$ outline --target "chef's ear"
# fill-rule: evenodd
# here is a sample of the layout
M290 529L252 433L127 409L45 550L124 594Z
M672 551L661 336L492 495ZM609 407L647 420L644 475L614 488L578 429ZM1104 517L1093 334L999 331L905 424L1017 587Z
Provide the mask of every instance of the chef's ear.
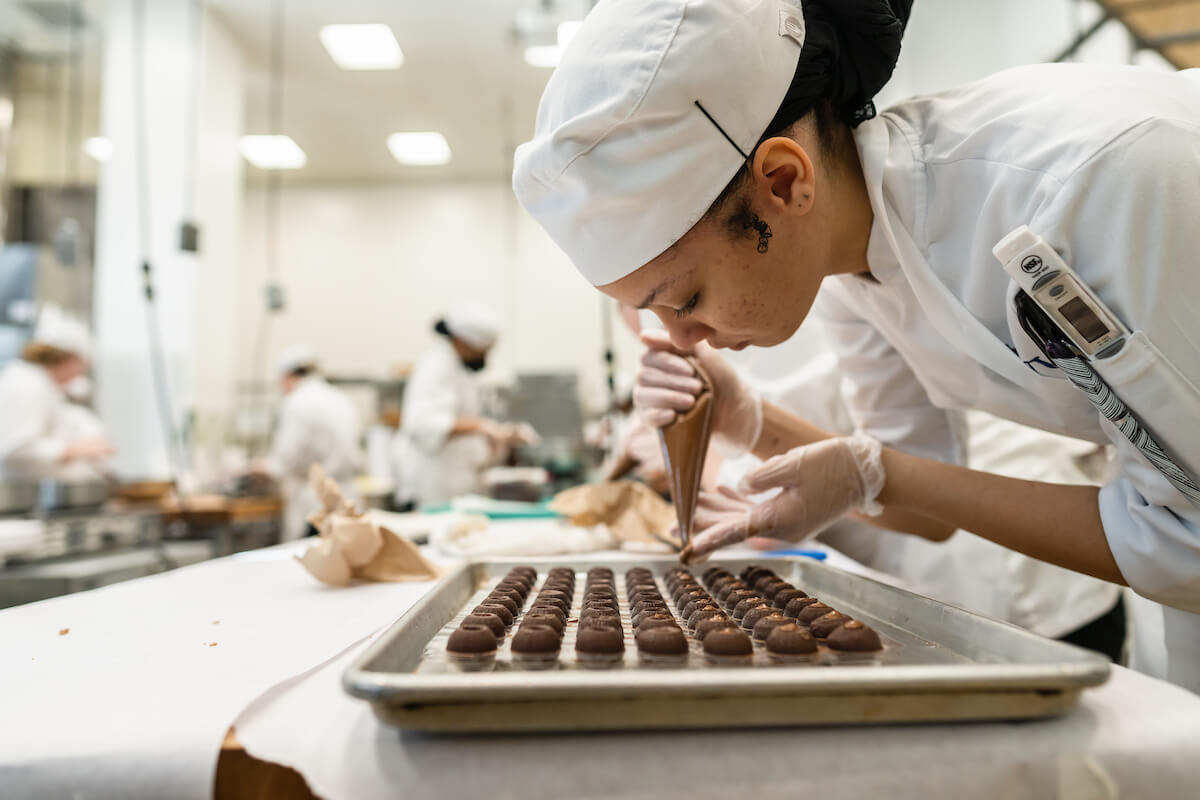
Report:
M792 139L785 137L773 137L765 141L756 149L752 166L752 173L762 201L786 213L807 214L812 208L815 196L815 174L813 163L803 146Z

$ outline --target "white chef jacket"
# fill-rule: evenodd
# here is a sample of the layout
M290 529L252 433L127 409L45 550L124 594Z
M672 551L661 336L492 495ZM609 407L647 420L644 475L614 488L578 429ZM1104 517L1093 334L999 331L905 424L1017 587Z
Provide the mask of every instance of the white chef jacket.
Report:
M1116 476L1101 489L1099 504L1106 537L1124 577L1136 592L1169 606L1164 614L1171 679L1200 691L1200 545L1200 512L1145 460L1057 370L1036 374L1016 353L1032 349L1011 310L1015 287L992 254L995 243L1022 224L1044 237L1127 327L1159 351L1131 348L1131 357L1149 361L1159 354L1174 365L1184 384L1200 385L1200 224L1200 71L1160 73L1130 67L1040 65L1010 70L964 87L904 102L857 129L855 135L875 216L867 253L873 281L857 276L836 276L824 282L816 305L840 358L852 413L862 428L901 449L952 463L962 452L946 412L974 408L1020 423L1116 447ZM1163 419L1200 418L1195 392L1166 392L1159 374L1132 363L1110 387L1129 404L1152 410L1143 421L1172 452L1197 450L1196 426L1162 427Z
M821 534L822 540L862 563L896 577L919 593L1053 637L1066 635L1097 619L1114 606L1121 592L1118 586L1036 560L959 530L946 542L934 543L918 537L885 532L861 522L846 518ZM766 350L750 350L729 355L763 397L829 431L845 435L854 429L840 392L838 366L819 319L810 319L785 343ZM1074 457L1093 451L1096 446L1024 427L988 415L947 411L947 428L967 450L966 463L972 468L1004 474L1020 473L1023 478L1070 483L1089 483L1093 477L1080 470ZM759 461L751 458L722 465L722 482L733 484Z
M339 483L344 492L352 494L351 482L363 465L359 443L363 429L358 412L350 398L319 375L310 375L301 379L293 390L282 399L277 428L271 450L271 466L280 477L285 506L283 539L294 539L303 535L307 516L317 509L318 499L308 481L309 470L314 463L319 463L327 475Z
M463 366L449 340L439 338L413 369L405 387L402 425L396 441L398 500L428 506L443 504L458 496L478 492L481 487L480 471L491 460L491 450L486 438L480 435L449 436L457 420L481 417L480 392L476 375Z
M71 440L68 427L64 422L68 404L65 394L44 367L14 358L0 372L0 478L17 479L37 479L56 476L63 466L62 457Z

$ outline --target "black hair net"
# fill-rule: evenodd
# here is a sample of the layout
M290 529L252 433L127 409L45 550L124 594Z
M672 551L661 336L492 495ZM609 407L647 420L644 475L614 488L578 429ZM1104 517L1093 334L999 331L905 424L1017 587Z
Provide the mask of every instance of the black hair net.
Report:
M828 98L836 114L852 128L875 116L874 97L890 79L900 55L901 42L914 0L801 0L806 31L804 43L792 82L778 111L764 134L764 138L778 133L813 109L822 98Z

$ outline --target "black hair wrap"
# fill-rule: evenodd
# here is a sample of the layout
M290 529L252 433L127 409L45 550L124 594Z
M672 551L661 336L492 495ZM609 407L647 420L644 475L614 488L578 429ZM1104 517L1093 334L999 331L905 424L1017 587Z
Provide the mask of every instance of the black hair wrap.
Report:
M913 0L803 0L802 8L805 25L805 39L793 79L779 109L764 133L763 139L776 135L814 109L821 100L827 98L838 116L853 128L876 115L873 98L890 79L899 58L902 38L911 12Z

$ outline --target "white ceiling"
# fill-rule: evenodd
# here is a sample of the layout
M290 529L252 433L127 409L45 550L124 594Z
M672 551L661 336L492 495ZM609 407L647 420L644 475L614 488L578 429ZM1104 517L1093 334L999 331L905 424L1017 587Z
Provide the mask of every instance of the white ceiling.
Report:
M285 1L284 123L282 127L308 154L308 166L284 176L288 182L385 182L399 179L504 178L510 171L511 148L531 135L538 99L551 71L525 65L515 28L516 15L547 6L564 16L577 16L587 4L578 0L462 0L453 3L410 0L327 0L317 2ZM269 125L271 0L209 0L209 5L240 42L248 62L246 125L248 134L273 132ZM335 66L318 40L319 27L328 23L379 22L391 25L406 58L400 70L373 72L344 71ZM404 167L395 162L385 146L388 133L408 130L439 130L446 136L454 155L450 164L438 167ZM249 167L250 180L261 180L265 173Z

